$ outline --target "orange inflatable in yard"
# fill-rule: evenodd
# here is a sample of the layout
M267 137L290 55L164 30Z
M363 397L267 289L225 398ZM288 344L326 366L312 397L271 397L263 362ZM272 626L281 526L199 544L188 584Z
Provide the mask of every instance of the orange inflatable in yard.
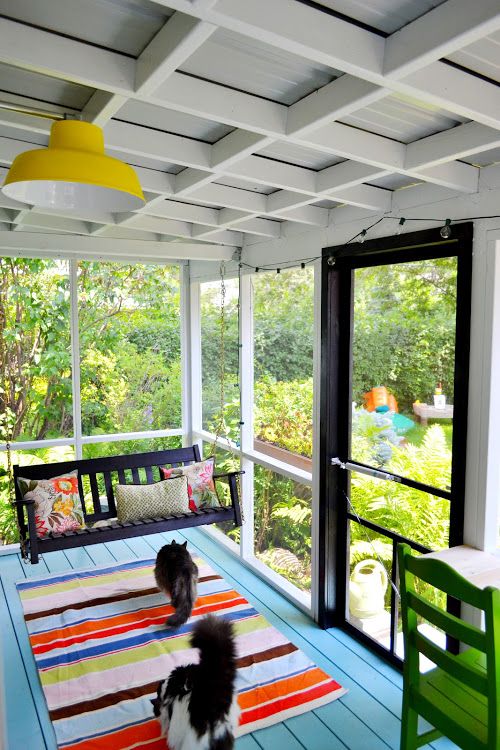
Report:
M380 407L387 407L387 409L394 412L398 412L398 406L395 397L391 394L389 394L385 386L376 386L368 392L364 394L364 405L366 410L370 412L374 411Z

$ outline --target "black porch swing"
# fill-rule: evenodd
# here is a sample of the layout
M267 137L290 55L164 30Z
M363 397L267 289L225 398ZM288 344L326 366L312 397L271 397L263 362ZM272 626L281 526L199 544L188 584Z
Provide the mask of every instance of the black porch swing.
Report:
M230 521L240 527L242 522L238 478L243 472L214 473L214 480L228 482L230 504L218 507L202 507L196 510L164 516L145 517L140 520L120 522L116 520L117 510L113 484L152 484L161 479L160 467L180 467L199 462L201 458L198 445L174 449L101 458L73 460L55 463L27 466L11 465L10 439L7 439L8 472L12 480L16 521L18 527L22 557L34 564L38 563L40 553L65 549L208 524ZM38 537L35 519L35 501L23 496L17 480L21 477L34 481L59 477L77 469L79 496L86 526L73 531L51 532L44 536ZM217 441L225 430L224 412L225 306L224 263L221 263L220 350L220 411L211 456L215 457ZM4 371L4 401L6 404L12 381L11 375ZM84 486L91 489L85 496ZM3 361L7 364L8 357L4 356ZM104 487L105 498L101 493Z

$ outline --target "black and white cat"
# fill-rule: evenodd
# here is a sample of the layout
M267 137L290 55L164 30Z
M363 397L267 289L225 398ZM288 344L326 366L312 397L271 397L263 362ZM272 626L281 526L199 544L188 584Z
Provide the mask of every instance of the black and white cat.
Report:
M157 698L152 700L155 716L160 719L170 750L232 750L234 746L234 732L238 724L240 712L234 687L236 671L236 659L233 629L231 622L209 615L198 621L194 627L191 639L191 647L200 649L200 663L174 668L169 678L159 683Z
M166 626L175 628L179 627L187 621L191 614L193 606L197 596L198 569L186 548L187 542L178 545L174 540L171 544L167 544L160 549L157 555L154 573L158 588L171 598L171 602L176 611L166 621Z

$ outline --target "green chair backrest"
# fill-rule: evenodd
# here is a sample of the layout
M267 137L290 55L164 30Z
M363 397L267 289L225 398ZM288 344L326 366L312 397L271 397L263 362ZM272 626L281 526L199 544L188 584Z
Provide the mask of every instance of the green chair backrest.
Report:
M500 688L500 590L493 587L477 588L444 562L424 556L414 558L408 545L401 543L398 547L401 605L405 651L405 678L412 686L412 690L418 690L419 678L419 652L424 655L452 677L483 695L488 702L488 748L500 748L500 730L498 721ZM420 580L445 593L484 612L485 631L445 611L429 601L417 592L416 580ZM436 644L417 628L419 616L462 643L472 647L486 655L486 673Z

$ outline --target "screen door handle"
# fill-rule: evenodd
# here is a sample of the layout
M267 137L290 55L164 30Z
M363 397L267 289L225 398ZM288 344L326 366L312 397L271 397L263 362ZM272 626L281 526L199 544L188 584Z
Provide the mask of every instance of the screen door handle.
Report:
M344 462L338 457L333 457L329 460L332 466L337 466L342 469L350 471L354 471L365 474L372 477L388 481L401 482L401 478L392 474L359 464L348 461Z

